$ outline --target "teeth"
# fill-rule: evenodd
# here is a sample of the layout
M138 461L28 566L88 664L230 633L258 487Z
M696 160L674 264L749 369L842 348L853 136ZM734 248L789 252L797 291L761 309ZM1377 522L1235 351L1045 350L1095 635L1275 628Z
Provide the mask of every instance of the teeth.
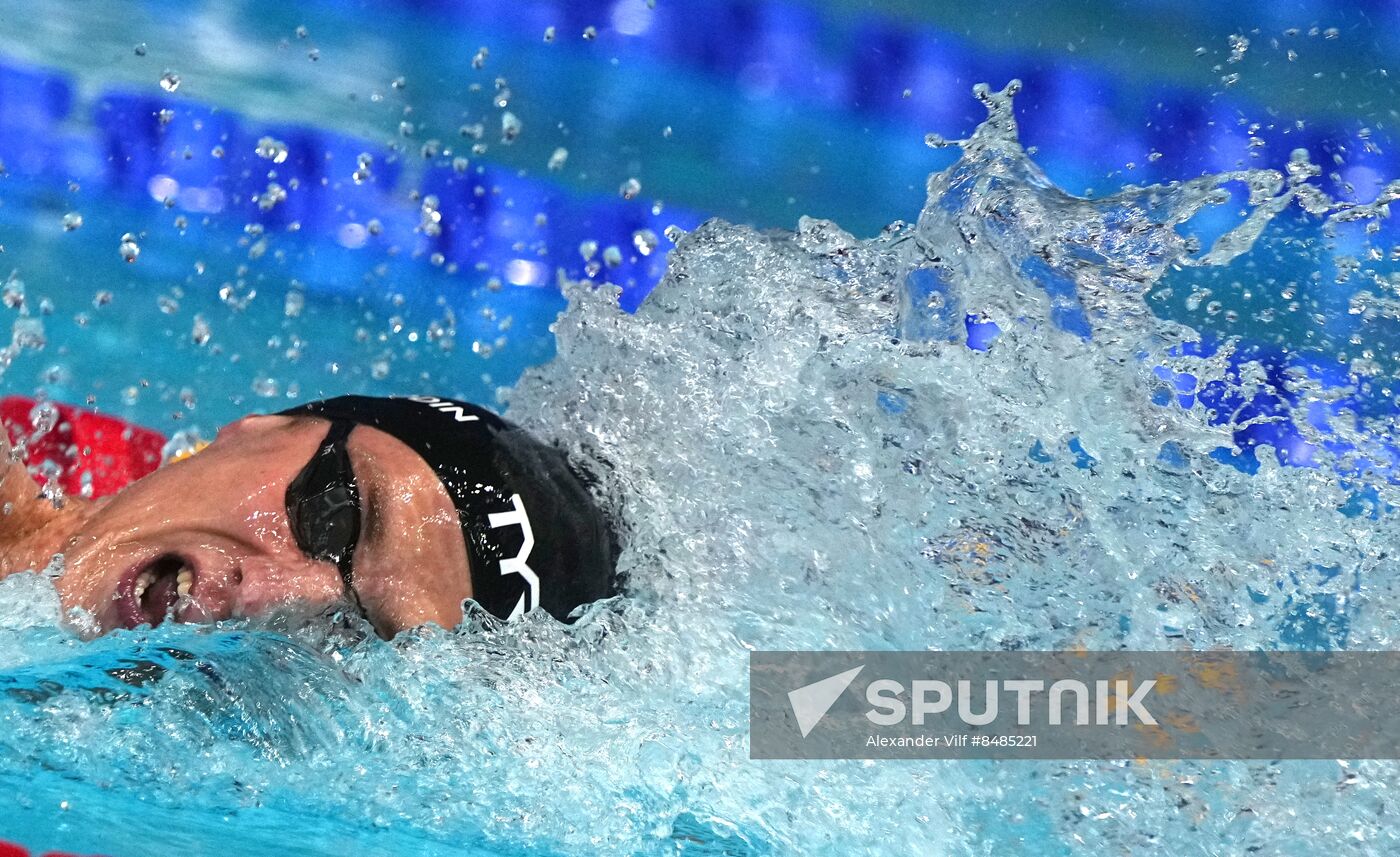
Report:
M193 574L191 570L186 569L180 571L177 577L177 592L180 598L185 598L189 596L193 582Z
M144 572L136 579L134 590L134 596L139 602L148 588L154 581L155 577L153 573L149 572Z

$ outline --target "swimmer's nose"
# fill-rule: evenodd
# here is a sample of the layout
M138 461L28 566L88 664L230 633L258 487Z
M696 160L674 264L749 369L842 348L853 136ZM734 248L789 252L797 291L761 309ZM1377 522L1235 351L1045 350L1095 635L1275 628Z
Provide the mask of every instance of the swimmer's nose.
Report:
M287 559L267 557L246 558L241 564L239 579L234 592L233 614L242 617L256 617L275 612L303 609L317 611L344 597L344 586L338 572L332 564L299 559Z
M291 418L278 415L248 415L222 427L218 432L219 436L229 435L231 436L245 433L265 431L286 424Z

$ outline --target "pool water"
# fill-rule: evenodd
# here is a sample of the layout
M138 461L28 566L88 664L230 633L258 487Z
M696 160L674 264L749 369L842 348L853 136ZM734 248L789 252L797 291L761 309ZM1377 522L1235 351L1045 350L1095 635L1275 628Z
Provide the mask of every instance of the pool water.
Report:
M897 168L921 193L880 232L793 213L786 231L699 218L681 205L592 193L578 175L551 186L472 154L483 173L420 157L421 138L372 151L384 187L348 177L369 142L316 136L335 156L316 206L260 209L270 169L314 171L253 95L238 115L192 101L121 102L86 83L77 57L76 100L116 123L124 146L169 102L176 114L123 164L151 157L130 190L96 156L76 192L38 169L8 178L5 243L24 261L6 389L95 404L166 430L211 429L236 415L327 392L431 389L495 403L528 428L603 466L609 503L625 526L627 591L568 627L536 615L504 627L479 619L383 641L354 627L231 623L136 630L85 641L64 628L52 583L37 573L0 580L0 780L13 798L0 817L0 836L34 847L109 854L188 853L547 854L1134 853L1394 853L1397 832L1387 821L1392 762L1091 762L979 763L753 762L748 757L747 652L760 649L1391 648L1395 635L1395 396L1394 227L1300 156L1087 197L1066 192L1023 146L1011 91L958 89L962 108L988 118L935 129L964 139ZM597 252L653 228L658 247L591 271L568 212L601 212ZM186 167L176 132L241 161ZM62 119L55 151L79 166L90 143ZM246 23L281 31L299 63L310 61L290 19ZM219 54L209 61L255 78L264 67ZM124 18L107 38L125 54L137 36ZM265 135L290 147L283 162L257 152ZM31 52L75 51L69 38L44 38ZM546 282L511 262L548 260ZM121 259L123 232L142 247L135 263ZM208 213L210 188L227 193L224 210ZM62 215L77 209L84 224L65 233Z

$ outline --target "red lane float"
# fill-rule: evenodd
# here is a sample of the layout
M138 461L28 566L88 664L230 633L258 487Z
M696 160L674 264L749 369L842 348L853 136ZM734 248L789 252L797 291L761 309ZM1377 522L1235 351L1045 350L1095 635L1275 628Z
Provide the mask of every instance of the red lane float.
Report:
M77 496L102 497L116 492L129 483L150 473L160 465L165 438L157 432L137 426L117 418L68 405L52 403L58 418L52 429L36 437L35 417L37 401L25 397L11 396L0 399L0 422L7 431L11 443L26 450L26 465L36 469L47 461L59 466L59 483L65 493ZM91 494L84 492L84 483L90 481ZM0 849L0 857L10 856Z
M0 857L31 857L30 852L26 849L17 845L0 840ZM66 852L48 851L36 857L77 857L79 856Z

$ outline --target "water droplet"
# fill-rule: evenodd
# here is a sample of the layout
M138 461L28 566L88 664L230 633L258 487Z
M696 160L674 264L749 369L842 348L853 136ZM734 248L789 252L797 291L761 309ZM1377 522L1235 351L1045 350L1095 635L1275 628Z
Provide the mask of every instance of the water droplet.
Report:
M431 159L435 158L439 155L441 148L441 144L439 140L434 139L430 139L423 144L420 150L421 156L425 159Z
M70 212L63 215L62 223L64 230L70 232L76 230L82 226L83 222L83 218L81 214L77 212Z
M590 25L585 28L581 36L586 40L593 41L597 35L597 31L596 27Z
M411 137L415 132L415 127L413 123L406 120L400 122L399 127L399 132L402 137Z
M191 341L198 346L203 346L208 342L211 336L211 329L207 320L201 315L197 314L194 318L191 333Z
M485 128L483 124L478 123L472 124L464 124L459 129L460 135L466 138L477 140L482 139L485 133Z
M621 251L616 245L610 245L603 251L603 260L606 265L611 268L616 268L622 264L623 258Z
M307 53L308 59L314 62L319 60L320 54L319 49L315 48L311 48Z
M512 113L508 111L501 116L502 132L501 142L507 144L511 143L519 136L522 126L520 120Z
M547 43L551 43L555 40L556 34L556 28L553 26L547 26L543 35L543 40Z
M630 200L639 195L642 189L641 184L636 178L629 178L619 187L619 193L622 198Z
M286 317L293 318L300 316L305 306L305 297L304 293L296 289L288 291L284 301L284 314Z
M366 227L367 231L371 235L377 236L381 234L383 228L381 222L377 219L372 219L367 222Z
M255 378L252 384L252 389L255 394L261 397L270 398L279 395L280 391L280 384L276 379L265 376L260 376Z
M1226 61L1229 63L1237 63L1241 61L1248 50L1250 44L1250 40L1242 34L1231 34L1228 38L1228 42L1230 46L1231 52Z
M674 224L666 226L663 232L668 241L674 244L678 243L681 238L686 234L684 230Z
M441 234L441 214L438 209L439 201L435 195L429 195L423 198L420 210L420 220L419 229L425 236L435 237Z
M399 90L405 89L406 84L406 80L404 76L398 76L391 83L392 88Z
M352 179L355 184L361 184L373 177L372 168L372 156L368 153L362 153L357 156L357 168L352 174Z
M130 233L124 233L120 239L119 252L124 261L131 263L135 262L140 253L140 248L134 235Z
M158 125L167 126L173 119L175 115L174 109L164 108L157 112Z
M644 228L634 232L632 238L634 246L642 256L649 256L659 244L659 238L653 230Z
M563 147L559 147L554 150L549 159L547 165L548 170L553 171L557 171L562 170L566 163L569 155L568 149Z
M454 171L460 174L465 172L469 169L470 163L466 157L458 156L453 159L452 164Z
M298 25L295 30L295 34L298 39L304 39L308 37L309 33L307 27L303 25Z
M101 308L110 304L113 299L113 293L109 290L99 290L94 296L92 304L94 308Z
M163 314L172 315L178 311L179 307L179 302L175 299L167 295L162 295L157 297L157 306Z
M23 305L25 294L25 287L23 282L12 275L10 279L6 281L3 287L3 302L6 307L11 309L15 309Z
M591 240L583 240L579 246L579 251L582 257L586 261L591 260L598 250L598 242Z
M265 191L257 197L257 201L259 208L264 211L269 211L287 198L287 192L282 186L275 182L269 182Z
M144 57L147 53L147 46L145 42L135 45L134 50L135 55L139 57Z
M211 157L222 159L225 155L224 147L220 145L216 145L211 150Z
M179 75L172 71L166 70L162 75L159 81L161 88L167 92L172 93L177 91L181 83Z
M278 163L284 162L288 155L286 144L270 136L263 136L258 140L255 152L260 157Z
M482 69L485 65L490 52L487 47L483 46L478 49L471 62L474 69Z

